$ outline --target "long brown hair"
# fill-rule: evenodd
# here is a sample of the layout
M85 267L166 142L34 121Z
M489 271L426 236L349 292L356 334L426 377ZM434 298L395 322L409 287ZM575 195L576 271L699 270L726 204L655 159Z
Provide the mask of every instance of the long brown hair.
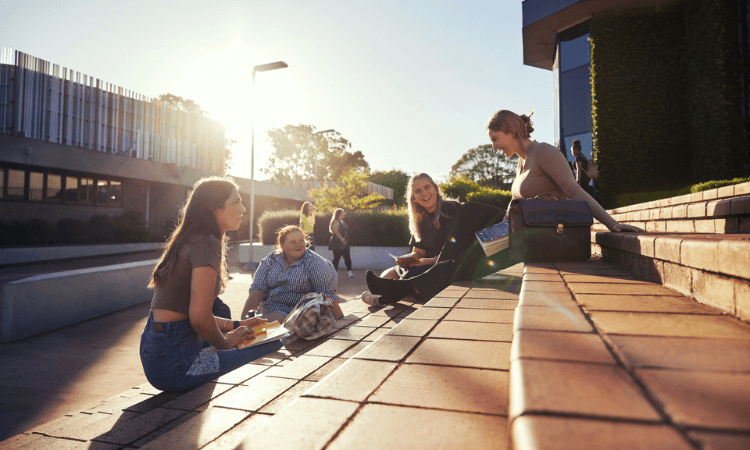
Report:
M329 223L329 231L332 235L333 233L332 224L338 219L341 214L345 212L342 208L337 208L332 215L331 221Z
M442 204L444 200L444 195L439 187L429 175L425 173L420 173L411 177L407 185L405 196L408 207L409 227L410 233L414 236L417 241L421 241L421 234L418 226L422 219L429 212L422 206L416 202L416 198L413 194L413 184L420 179L426 179L432 184L436 192L437 197L435 214L433 222L429 224L437 229L440 229L440 217L449 217L442 210Z
M207 177L197 181L189 195L185 204L180 210L177 226L167 239L167 245L159 262L153 272L148 287L154 288L170 277L178 256L178 252L182 243L191 238L213 236L221 241L221 267L220 274L222 291L226 285L228 278L226 258L227 237L222 233L216 220L215 212L225 207L226 201L238 187L231 177Z

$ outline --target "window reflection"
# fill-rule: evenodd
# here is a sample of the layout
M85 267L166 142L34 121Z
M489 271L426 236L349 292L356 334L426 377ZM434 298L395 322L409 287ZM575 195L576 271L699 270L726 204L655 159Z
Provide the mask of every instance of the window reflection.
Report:
M42 201L43 197L43 186L44 174L40 172L29 172L29 194L28 201Z
M560 41L560 63L561 71L564 72L590 63L590 57L589 36L591 34L587 33L574 39Z
M8 172L8 198L16 200L24 200L24 184L25 172L21 170L17 170L9 169Z
M62 176L55 174L47 174L47 184L46 201L54 203L62 203Z
M93 203L94 193L94 180L91 178L80 178L79 195L79 202L83 204L89 204Z
M96 203L99 205L107 205L108 201L108 182L105 180L97 180L97 192Z
M110 199L109 198L110 204L114 204L119 205L121 201L121 181L110 181L110 189L109 193Z
M78 203L78 178L74 177L66 177L65 201L68 203Z

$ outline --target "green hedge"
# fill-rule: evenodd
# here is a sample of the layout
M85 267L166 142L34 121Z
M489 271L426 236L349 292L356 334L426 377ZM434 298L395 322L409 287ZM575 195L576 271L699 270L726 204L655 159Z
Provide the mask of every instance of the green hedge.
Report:
M439 185L440 189L447 197L458 200L463 203L467 201L467 198L470 193L480 190L480 185L464 176L454 176Z
M512 198L512 195L510 191L489 188L487 187L483 187L476 191L470 192L467 196L467 201L478 202L484 203L503 209L507 209L507 207Z
M713 179L726 179L743 175L743 166L748 160L748 149L742 130L740 70L737 7L736 1L692 0L655 8L630 9L596 16L590 20L591 40L592 107L594 150L600 173L596 194L604 206L612 208L621 194L646 190L666 191L679 189L686 184Z
M659 191L632 193L622 194L616 197L615 207L620 207L643 203L694 193L700 192L725 186L738 184L746 182L750 182L750 177L746 178L735 178L731 180L718 180L703 182L676 189Z
M407 246L410 238L408 227L408 217L405 209L387 212L348 212L344 220L348 227L349 241L350 246ZM263 245L271 245L275 243L277 231L285 225L299 225L299 210L266 211L260 218L258 224L258 231ZM328 227L332 214L316 214L316 221L314 232L317 246L327 247L330 237Z
M26 221L17 221L10 223L0 223L0 247L36 245L87 244L132 243L159 241L164 239L160 236L152 236L147 229L144 218L140 213L132 212L127 212L115 217L100 215L92 216L87 222L75 219L61 219L54 225L42 219L33 219Z

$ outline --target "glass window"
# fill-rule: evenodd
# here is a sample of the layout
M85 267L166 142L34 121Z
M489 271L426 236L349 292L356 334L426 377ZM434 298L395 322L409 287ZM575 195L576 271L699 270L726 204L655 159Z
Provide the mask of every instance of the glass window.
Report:
M588 65L566 72L560 74L560 111L562 135L566 136L588 132L592 131L590 69Z
M560 68L562 72L582 66L590 63L590 54L589 39L590 33L569 40L560 40Z
M97 205L108 205L108 184L107 180L97 180L97 188L96 192L97 194L96 201Z
M8 198L16 200L23 200L24 198L25 176L25 172L21 170L8 169Z
M4 177L5 172L3 168L0 168L0 199L4 198L3 197Z
M47 174L47 190L46 201L54 203L61 203L63 194L62 187L62 176L55 174Z
M119 205L121 204L122 186L120 181L110 181L110 189L109 193L110 199L109 197L110 204Z
M43 188L44 174L40 172L29 172L29 192L28 201L42 201L43 197Z
M94 180L90 178L81 178L78 193L79 191L79 202L83 204L92 204L94 197Z
M68 203L78 203L78 177L66 177L65 201Z
M584 133L582 134L566 136L564 139L564 144L566 149L566 153L568 160L572 162L574 158L572 154L572 142L576 139L580 139L581 143L581 153L586 159L590 159L592 156L593 146L592 133Z

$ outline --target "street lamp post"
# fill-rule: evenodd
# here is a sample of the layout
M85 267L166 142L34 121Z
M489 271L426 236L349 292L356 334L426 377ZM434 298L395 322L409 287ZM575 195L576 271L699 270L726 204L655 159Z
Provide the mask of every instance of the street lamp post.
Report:
M248 271L256 266L253 260L254 204L254 139L255 117L256 110L255 85L256 72L262 72L285 68L289 66L283 61L279 61L271 63L253 66L252 77L253 107L252 114L251 145L251 172L249 220L249 260L242 268Z
M317 180L317 156L318 144L317 139L315 139L314 156L314 189L318 189ZM312 134L315 136L324 134L336 131L333 129L329 129L327 130L319 131Z

